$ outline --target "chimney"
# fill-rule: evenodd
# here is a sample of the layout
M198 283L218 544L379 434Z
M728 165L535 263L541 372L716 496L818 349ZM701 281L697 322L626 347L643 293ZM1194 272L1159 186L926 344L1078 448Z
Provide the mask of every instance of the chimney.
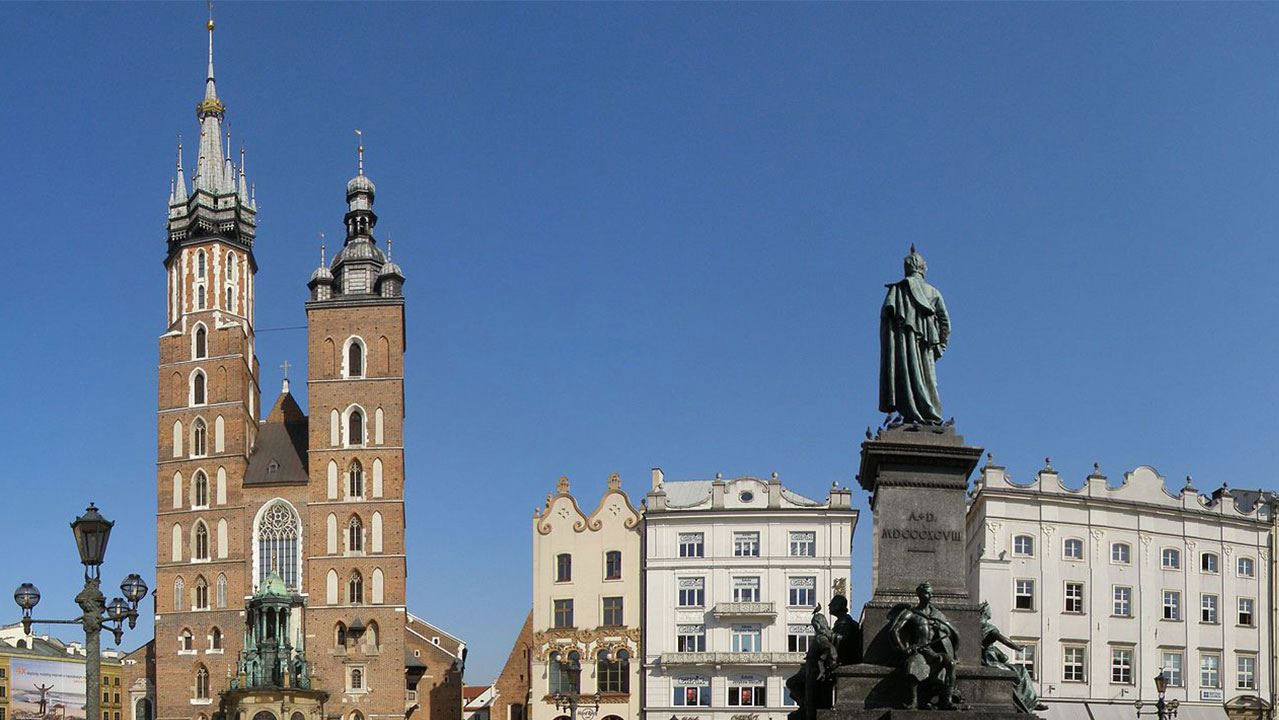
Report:
M652 482L651 486L651 490L655 492L659 490L660 486L664 479L664 474L661 468L653 467L651 473Z

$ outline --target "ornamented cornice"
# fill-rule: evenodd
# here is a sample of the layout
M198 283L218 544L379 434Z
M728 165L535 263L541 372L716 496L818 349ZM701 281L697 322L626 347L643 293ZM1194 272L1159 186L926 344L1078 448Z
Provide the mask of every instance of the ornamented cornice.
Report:
M641 638L640 628L626 627L598 627L593 629L583 628L554 628L533 633L533 643L537 657L544 661L549 659L551 653L576 650L586 657L593 656L603 649L614 653L625 649L634 657L638 649Z

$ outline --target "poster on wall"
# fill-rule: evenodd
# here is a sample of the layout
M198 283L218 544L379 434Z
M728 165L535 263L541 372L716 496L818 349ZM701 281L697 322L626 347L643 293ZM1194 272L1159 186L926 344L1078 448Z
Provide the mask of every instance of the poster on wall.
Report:
M10 661L10 707L12 720L84 720L86 697L85 666L79 663L15 658Z

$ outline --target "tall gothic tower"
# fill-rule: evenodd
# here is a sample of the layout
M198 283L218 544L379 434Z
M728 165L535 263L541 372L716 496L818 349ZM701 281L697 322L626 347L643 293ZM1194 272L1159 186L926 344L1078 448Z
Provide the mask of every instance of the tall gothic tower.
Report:
M358 172L346 185L345 242L329 266L322 262L308 282L312 300L307 303L310 482L307 525L308 543L318 551L308 562L309 584L314 590L308 609L308 632L322 648L337 645L341 650L312 655L317 673L345 691L343 702L371 720L405 716L406 644L403 425L404 410L403 361L405 338L402 272L376 244L373 233L378 218L373 210L375 185L363 172L363 145L359 146Z
M241 639L243 598L251 592L245 581L248 528L240 486L258 428L258 366L254 353L254 296L256 208L244 175L243 152L237 169L222 136L225 107L217 93L213 62L213 19L208 20L208 67L203 99L195 106L200 128L199 152L189 190L185 179L181 143L168 211L166 330L159 340L158 407L156 606L156 718L171 719L213 715L218 680L226 677L236 657Z

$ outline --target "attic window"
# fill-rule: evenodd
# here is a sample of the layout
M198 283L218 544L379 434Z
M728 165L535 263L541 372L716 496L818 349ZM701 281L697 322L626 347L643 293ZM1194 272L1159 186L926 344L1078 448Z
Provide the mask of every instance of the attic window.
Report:
M273 475L278 473L280 466L278 462L273 458L269 463L267 467L267 473Z
M440 642L440 638L437 636L433 636L431 640L433 644L438 646Z
M421 653L421 651L416 649L414 651L414 656L416 657L420 657Z

